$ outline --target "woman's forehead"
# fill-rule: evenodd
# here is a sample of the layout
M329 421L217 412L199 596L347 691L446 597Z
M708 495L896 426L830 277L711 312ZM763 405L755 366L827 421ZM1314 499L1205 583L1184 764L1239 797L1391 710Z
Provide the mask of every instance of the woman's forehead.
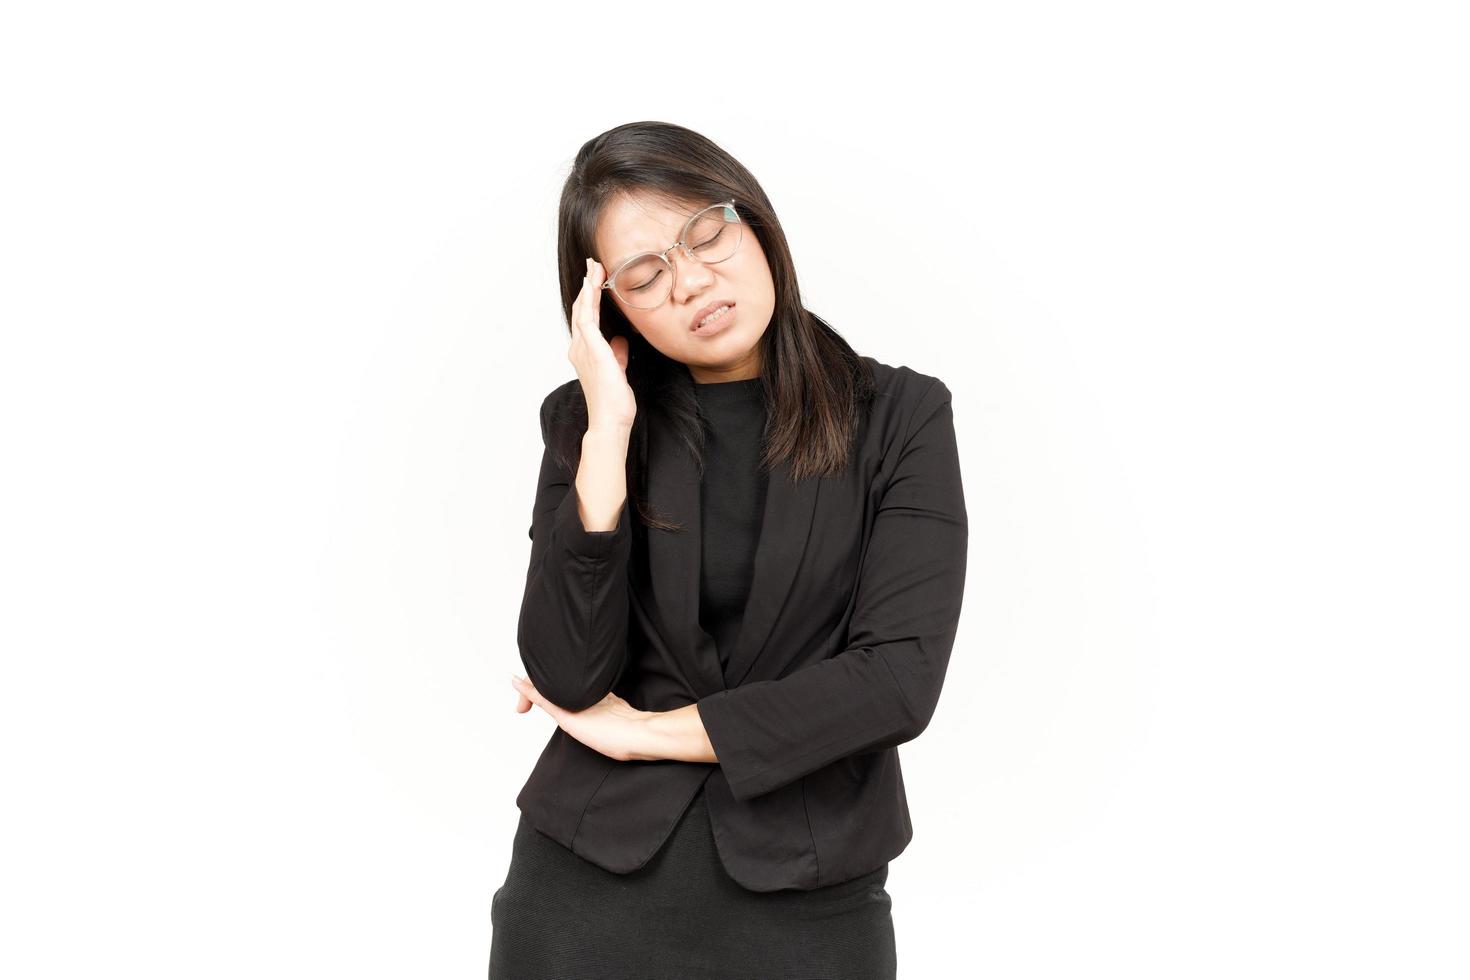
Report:
M619 195L608 202L600 216L596 235L598 251L609 258L608 266L638 252L659 252L675 241L692 215L699 209L697 205L644 195Z

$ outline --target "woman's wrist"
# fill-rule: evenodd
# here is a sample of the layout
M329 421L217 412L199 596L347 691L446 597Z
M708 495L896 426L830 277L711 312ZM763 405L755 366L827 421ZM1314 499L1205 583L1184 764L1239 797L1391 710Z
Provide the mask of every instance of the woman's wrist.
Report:
M630 440L631 435L632 423L608 422L601 422L594 420L585 431L583 435L583 442L585 446L589 441L595 443L610 443L615 445L621 443L625 446Z

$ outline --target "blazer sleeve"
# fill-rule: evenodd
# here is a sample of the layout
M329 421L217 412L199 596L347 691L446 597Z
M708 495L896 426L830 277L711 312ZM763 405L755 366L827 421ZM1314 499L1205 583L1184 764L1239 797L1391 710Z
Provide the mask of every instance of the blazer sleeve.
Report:
M928 724L936 708L957 629L966 573L968 528L949 389L937 378L921 397L880 504L859 573L856 602L845 651L777 679L753 682L712 694L697 701L699 715L735 799L743 801L774 790L846 756L891 747L916 738Z
M541 404L541 427L544 447L530 527L531 551L517 629L518 648L527 676L541 694L565 709L578 712L598 702L612 687L627 662L629 611L628 565L631 546L630 512L626 500L615 530L587 531L580 518L574 475L556 459L550 425L556 391Z

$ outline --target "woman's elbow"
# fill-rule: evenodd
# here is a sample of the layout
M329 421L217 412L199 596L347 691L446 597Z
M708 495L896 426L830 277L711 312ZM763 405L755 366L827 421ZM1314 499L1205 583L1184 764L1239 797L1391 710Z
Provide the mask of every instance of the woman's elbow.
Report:
M517 636L519 654L527 676L541 694L553 703L569 711L581 711L599 702L610 690L625 666L627 655L626 642L598 644L594 647L570 637L558 639L538 636L535 630L523 623Z

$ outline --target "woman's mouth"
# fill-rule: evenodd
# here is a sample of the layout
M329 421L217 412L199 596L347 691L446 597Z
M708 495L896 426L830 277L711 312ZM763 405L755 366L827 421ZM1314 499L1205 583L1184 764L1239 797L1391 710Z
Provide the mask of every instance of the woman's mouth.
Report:
M734 303L724 304L709 314L694 327L692 333L701 336L708 336L719 332L725 329L733 318Z

